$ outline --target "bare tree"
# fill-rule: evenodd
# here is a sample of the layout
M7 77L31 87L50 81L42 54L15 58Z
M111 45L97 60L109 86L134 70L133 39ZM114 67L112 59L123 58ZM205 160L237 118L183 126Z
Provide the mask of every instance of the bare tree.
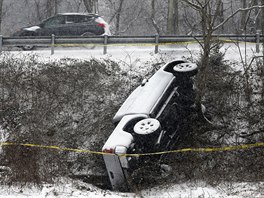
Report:
M60 4L62 0L48 0L47 2L47 6L49 3L50 7L50 16L54 15L58 13L59 4Z
M198 18L200 22L200 27L201 27L200 31L203 37L203 42L198 41L202 49L202 52L200 64L200 70L199 74L197 78L197 85L198 91L196 101L199 104L202 99L207 84L209 64L210 62L210 56L211 52L217 45L214 40L213 33L220 28L238 13L242 11L246 12L255 9L259 9L264 7L262 6L253 6L245 8L240 8L230 15L228 16L220 22L218 22L219 14L221 12L222 4L222 0L209 1L211 0L183 0L186 4L192 8L197 14ZM198 104L197 107L201 107Z
M71 1L67 1L66 4L69 4L67 6L76 12L80 12L82 3L82 0L73 0Z
M120 31L120 19L123 5L124 1L125 0L120 0L119 3L118 10L117 8L116 15L116 25L115 23L116 27L115 34L118 35Z
M246 18L248 11L247 9L247 11L243 11L241 12L240 21L240 28L243 32L245 26ZM247 6L247 0L240 0L240 5L241 3L240 7L242 8L246 8Z
M261 23L262 31L262 35L264 35L264 9L262 9L261 14ZM263 43L262 47L263 51L263 57L264 57L264 40L263 38ZM261 6L264 6L264 1L262 1L261 4ZM264 58L263 58L263 62L264 62Z
M177 0L168 0L168 13L167 26L167 30L168 34L178 34L179 32L179 1Z
M204 95L204 90L206 86L207 77L208 73L209 65L209 59L211 50L216 46L214 46L213 37L213 33L219 28L215 28L217 19L219 16L220 11L221 13L221 5L222 1L220 0L213 1L205 0L184 0L185 3L196 11L199 17L201 29L200 30L203 36L203 42L199 42L202 48L202 54L200 66L200 70L197 83L198 91L196 102L199 103ZM199 104L198 107L200 106Z
M83 2L87 12L90 13L98 13L98 0L83 0Z
M150 19L151 21L153 26L158 34L160 34L160 32L161 32L159 27L155 19L156 7L156 0L151 0L151 14Z
M255 29L256 31L261 30L261 18L260 20L261 12L262 10L257 8L257 7L254 9L254 21ZM253 0L253 6L257 6L258 6L260 1L258 0Z
M34 12L31 13L33 19L33 23L38 22L48 17L50 17L58 13L58 9L60 4L62 1L63 0L35 0L31 3L33 3L33 5L27 0L25 0L25 3L29 6L34 6Z
M57 14L58 13L58 9L59 3L61 1L57 0L54 0L54 14Z
M219 21L222 22L224 21L224 5L223 0L221 0L220 5L221 6L219 10L219 14L216 15L219 15ZM221 28L222 34L224 31L224 26L222 26Z
M53 15L54 15L55 10L54 9L54 0L47 0L46 5L45 4L46 9L47 17L49 17Z
M2 23L2 19L3 13L2 15L3 11L3 1L5 0L0 0L0 34L2 29L1 28Z
M143 6L145 2L144 2L140 0L109 0L106 2L106 6L111 9L110 10L110 17L109 24L111 24L112 28L115 28L111 31L116 35L119 35L124 33L134 28L134 23L138 22L140 18L140 20L144 20L144 18L143 17L139 18L142 12ZM147 13L144 14L147 15Z
M112 1L114 0L108 0L108 5L114 9L112 10L115 10L109 22L110 23L112 23L115 19L115 28L114 32L115 35L119 35L120 33L120 25L122 24L120 24L122 12L123 8L124 0Z

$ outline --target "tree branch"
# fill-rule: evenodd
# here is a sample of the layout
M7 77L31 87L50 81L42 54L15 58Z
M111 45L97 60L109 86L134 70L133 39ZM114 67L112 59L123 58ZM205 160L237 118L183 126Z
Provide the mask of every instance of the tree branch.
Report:
M264 8L263 4L262 6L254 6L246 8L240 8L230 15L221 23L214 27L213 26L213 31L217 30L219 28L229 21L230 19L238 13L242 11L247 11L258 8L261 9L263 9Z
M202 8L200 6L187 0L183 0L184 2L188 4L196 10L200 10Z

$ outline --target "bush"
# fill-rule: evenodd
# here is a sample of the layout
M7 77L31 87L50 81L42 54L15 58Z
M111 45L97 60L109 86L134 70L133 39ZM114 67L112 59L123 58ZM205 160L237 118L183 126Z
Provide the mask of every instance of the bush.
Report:
M105 60L101 61L94 59L87 61L83 60L63 59L59 61L42 63L38 61L38 57L34 56L28 56L21 58L17 58L8 54L3 56L0 63L0 72L1 80L0 84L1 96L0 124L9 134L8 142L26 143L30 143L42 145L54 145L63 147L89 149L99 151L113 129L112 118L120 104L123 102L130 90L127 89L130 77L124 76L118 64L109 60ZM73 174L94 167L94 162L100 161L101 157L97 157L86 154L80 154L62 151L58 151L49 149L27 148L20 146L14 147L6 147L2 157L5 161L5 165L9 166L12 170L11 182L33 182L37 183L46 182L50 182L57 177ZM103 167L98 167L98 169L103 169Z

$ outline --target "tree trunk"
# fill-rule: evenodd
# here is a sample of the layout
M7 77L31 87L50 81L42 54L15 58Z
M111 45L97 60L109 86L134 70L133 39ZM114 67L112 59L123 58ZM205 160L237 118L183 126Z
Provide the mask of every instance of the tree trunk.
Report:
M2 15L3 11L2 13L3 5L3 1L5 0L0 0L0 35L2 33L2 29L1 28L2 24L2 20L3 14Z
M54 0L54 14L56 15L58 12L58 0Z
M197 78L197 87L198 89L196 99L196 103L198 108L200 108L200 104L203 96L204 96L204 92L207 84L207 80L208 70L209 66L212 41L212 37L213 31L211 26L209 25L212 25L211 21L212 19L210 18L211 16L207 6L203 6L200 11L201 17L201 23L203 39L203 47L202 45L203 50L201 58L201 63L199 67L199 72Z
M94 0L94 13L97 13L98 15L99 11L99 5L97 4L99 4L98 1L99 0Z
M170 34L179 34L179 1L177 0L168 0L168 11L167 28L167 33Z
M261 30L261 18L260 20L261 14L261 10L258 8L257 8L254 10L255 14L255 22L254 20L255 24L255 28L256 32L259 30ZM259 2L258 0L254 0L253 2L253 6L257 6L259 5L258 1Z
M262 35L264 35L264 8L260 9L262 10L261 13L261 23L262 31ZM264 57L264 38L262 38L263 42L262 48L263 50L263 55ZM264 1L261 1L261 5L263 6L264 5ZM263 57L263 62L264 62L264 58Z
M151 20L152 24L155 29L157 34L160 34L160 29L157 24L155 20L155 16L156 8L155 10L156 6L156 0L152 0L151 3Z
M46 3L46 17L51 17L53 15L52 10L53 12L53 7L52 0L48 0Z
M245 28L246 18L248 11L242 11L241 14L240 26L240 30L243 32ZM240 7L242 8L246 8L247 6L247 1L245 0L241 0L240 3L241 4Z
M89 13L93 13L94 9L94 0L83 0L83 2L87 12Z
M116 28L115 34L118 35L119 35L120 29L120 22L121 14L123 6L124 0L120 0L119 6L117 10L116 19L116 26L115 30Z
M219 16L220 22L221 24L224 20L224 4L222 0L221 0L220 5L221 3L221 5ZM222 26L221 29L221 33L222 33L226 32L224 30L224 26Z

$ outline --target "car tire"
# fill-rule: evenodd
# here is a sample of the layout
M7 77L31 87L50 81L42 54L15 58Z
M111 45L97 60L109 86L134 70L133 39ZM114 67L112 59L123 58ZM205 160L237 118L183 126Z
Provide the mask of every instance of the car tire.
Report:
M193 63L185 62L184 63L180 63L174 66L173 69L175 75L181 75L189 77L196 75L198 72L198 68L197 64Z
M155 151L157 142L161 131L161 127L160 122L156 119L150 118L146 118L136 123L134 127L134 135L135 147L136 153L144 153L153 152Z
M20 47L25 51L29 51L35 49L35 46L31 45L27 45Z
M147 118L145 119L144 119L136 123L134 127L134 132L139 135L149 135L158 131L160 131L161 127L160 123L157 119L151 118Z
M81 35L83 37L87 37L96 36L94 33L88 32L86 32ZM85 48L92 49L93 49L97 46L92 44L90 45L89 45Z
M84 33L80 36L86 37L97 36L93 33L89 32L86 32Z

